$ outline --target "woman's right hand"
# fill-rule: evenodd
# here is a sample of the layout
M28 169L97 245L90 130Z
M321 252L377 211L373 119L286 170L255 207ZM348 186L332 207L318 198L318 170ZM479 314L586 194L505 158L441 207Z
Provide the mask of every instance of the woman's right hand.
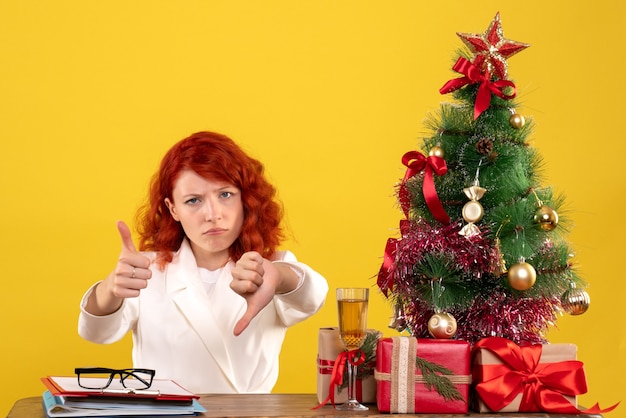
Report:
M121 306L124 298L135 297L139 296L141 290L146 288L152 275L149 258L138 252L133 242L130 230L126 224L122 221L118 221L117 226L122 242L122 249L116 266L113 272L103 281L98 284L87 302L85 309L90 313L101 316L113 313Z
M122 249L115 269L111 276L106 280L112 281L109 285L113 295L119 298L135 297L139 296L140 290L146 288L153 272L149 269L150 261L148 258L137 251L133 242L130 230L126 224L122 221L118 221L117 226L122 242Z

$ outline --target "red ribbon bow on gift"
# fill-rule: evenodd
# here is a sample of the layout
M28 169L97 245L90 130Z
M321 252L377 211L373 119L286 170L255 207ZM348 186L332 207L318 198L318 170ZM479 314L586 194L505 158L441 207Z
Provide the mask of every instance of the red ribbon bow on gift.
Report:
M335 387L341 385L343 381L346 364L349 363L355 366L361 365L366 360L366 355L364 351L360 349L348 351L342 351L335 360L329 383L329 395L324 401L312 409L317 409L327 404L330 401L335 407L334 397Z
M474 112L474 119L475 121L482 112L489 108L492 93L501 98L509 100L516 96L516 87L513 82L506 80L491 81L491 75L488 73L483 73L480 68L461 56L452 68L455 71L465 76L450 80L439 90L441 94L446 94L455 91L468 84L473 84L480 83L475 101ZM513 94L507 95L501 90L507 87L513 87Z
M426 203L431 213L435 219L444 224L448 224L450 220L439 199L435 188L433 174L444 175L447 171L446 161L442 158L437 156L432 156L426 157L418 151L408 151L402 158L402 163L408 168L399 190L399 200L403 211L406 217L409 218L409 208L410 200L408 191L406 185L407 180L424 170L423 192Z
M482 382L476 385L476 390L487 406L493 411L499 411L514 400L521 392L523 394L519 408L519 412L540 412L574 414L585 413L591 414L608 412L614 409L617 405L601 410L597 404L591 408L584 411L579 410L563 396L573 396L586 393L587 389L587 384L582 362L574 360L543 364L539 363L542 351L542 345L538 344L522 347L507 339L499 337L489 337L478 342L474 349L484 348L490 351L501 360L502 364L480 365L483 376Z

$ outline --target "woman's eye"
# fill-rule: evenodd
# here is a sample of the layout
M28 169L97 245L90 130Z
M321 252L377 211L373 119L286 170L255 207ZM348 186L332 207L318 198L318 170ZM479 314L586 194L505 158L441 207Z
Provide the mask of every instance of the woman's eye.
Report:
M221 197L225 199L226 199L230 198L233 194L233 193L228 191L224 191L220 194L220 198Z
M197 198L191 198L187 200L186 199L185 203L188 204L192 205L198 203L199 201L199 199Z

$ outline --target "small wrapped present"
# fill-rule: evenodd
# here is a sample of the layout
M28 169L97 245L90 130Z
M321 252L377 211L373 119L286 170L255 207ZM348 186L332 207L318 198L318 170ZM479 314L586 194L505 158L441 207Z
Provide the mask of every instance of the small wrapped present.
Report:
M413 337L391 337L378 340L375 376L377 384L376 396L379 412L402 413L468 413L468 397L471 380L470 369L470 347L469 342L453 340L417 339Z
M473 349L472 358L472 371L476 397L473 407L477 412L522 412L581 413L577 407L577 395L587 392L587 384L582 362L576 360L577 347L572 344L540 344L520 346L507 339L499 337L489 337L478 342Z
M327 399L334 399L334 404L340 404L346 401L348 397L348 388L341 385L333 385L334 396L330 398L331 377L336 366L335 363L340 353L346 351L340 339L338 327L330 327L328 328L320 328L318 338L318 353L317 364L318 368L317 379L317 397L319 402L322 403ZM357 400L362 403L376 403L376 384L373 374L376 344L370 343L371 339L378 339L380 336L380 332L375 330L368 330L368 336L366 340L372 347L369 353L366 352L367 362L357 368L356 393ZM342 382L348 380L342 376L338 376Z

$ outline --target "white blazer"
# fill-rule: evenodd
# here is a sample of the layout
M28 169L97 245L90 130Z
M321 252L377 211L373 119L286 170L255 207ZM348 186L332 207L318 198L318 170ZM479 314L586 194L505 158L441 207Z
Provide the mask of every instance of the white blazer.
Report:
M277 380L279 355L287 328L315 314L323 306L329 286L322 276L298 261L290 251L277 253L278 263L286 263L301 274L301 283L297 289L287 294L277 295L252 321L243 333L237 337L233 335L234 326L247 309L245 300L230 289L232 261L225 266L210 295L204 289L189 242L185 240L164 272L152 266L152 275L147 288L141 291L139 297L126 299L118 311L108 316L93 316L83 308L93 287L89 289L82 299L78 325L78 333L89 341L106 344L118 341L130 330L134 336L132 354L134 367L156 369L156 378L172 379L193 393L270 393ZM147 253L149 257L155 258L153 253Z

